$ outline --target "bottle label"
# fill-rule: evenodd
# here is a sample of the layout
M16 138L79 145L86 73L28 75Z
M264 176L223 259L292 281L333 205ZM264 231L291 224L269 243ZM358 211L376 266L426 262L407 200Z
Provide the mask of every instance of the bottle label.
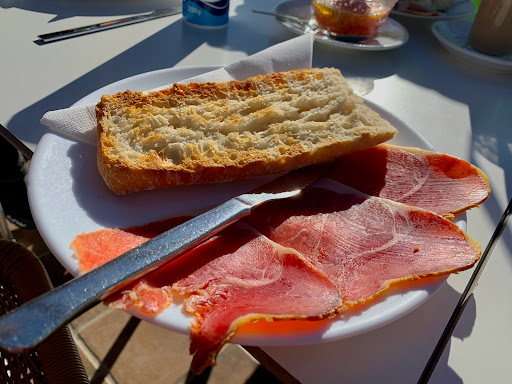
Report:
M209 27L220 27L226 25L228 22L229 6L229 0L183 0L183 19L189 23L200 26Z

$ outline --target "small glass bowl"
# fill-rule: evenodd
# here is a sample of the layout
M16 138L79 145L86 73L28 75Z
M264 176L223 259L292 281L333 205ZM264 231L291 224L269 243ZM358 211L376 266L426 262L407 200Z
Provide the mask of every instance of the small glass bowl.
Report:
M338 35L343 36L375 36L380 26L384 23L397 1L398 0L312 0L312 6L317 25L322 28L334 36Z

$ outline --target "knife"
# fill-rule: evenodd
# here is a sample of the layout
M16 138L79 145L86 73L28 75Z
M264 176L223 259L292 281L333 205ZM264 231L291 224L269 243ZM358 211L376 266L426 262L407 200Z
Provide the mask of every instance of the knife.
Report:
M330 167L330 163L307 166L291 172L249 193L238 196L150 240L103 265L52 290L22 305L10 312L0 317L0 346L14 352L29 350L45 339L58 328L67 323L99 301L137 279L177 258L235 222L249 215L252 209L268 201L287 198L298 195L302 189L326 173Z
M120 19L74 28L61 31L44 34L38 36L43 42L47 43L97 32L105 30L155 19L181 13L182 9L181 3L169 8L155 10L150 13L128 17Z

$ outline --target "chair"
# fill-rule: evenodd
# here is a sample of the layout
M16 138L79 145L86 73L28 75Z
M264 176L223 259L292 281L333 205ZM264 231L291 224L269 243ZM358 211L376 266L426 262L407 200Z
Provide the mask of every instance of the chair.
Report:
M0 349L0 380L4 383L47 383L51 384L72 383L89 383L86 373L68 327L62 327L46 340L30 351L21 353L13 353ZM52 285L43 264L33 253L18 243L8 240L0 240L0 316L25 302L51 289Z
M0 379L2 383L31 383L60 384L71 383L75 384L90 383L68 327L64 326L32 350L20 353L13 353L0 348ZM52 289L52 283L44 266L37 256L21 245L14 241L3 210L0 203L0 316L22 304ZM32 156L32 151L0 124L0 139L9 143L15 148L29 161Z

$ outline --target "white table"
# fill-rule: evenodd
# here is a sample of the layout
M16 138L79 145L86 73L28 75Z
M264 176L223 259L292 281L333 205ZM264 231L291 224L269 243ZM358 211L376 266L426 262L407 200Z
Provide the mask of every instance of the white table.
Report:
M252 1L232 0L229 28L213 31L196 29L183 23L179 15L44 45L34 43L38 34L114 19L119 16L166 6L170 0L124 1L68 1L62 0L16 1L2 0L0 4L0 106L0 122L32 149L46 130L38 121L47 110L67 107L91 92L119 79L162 68L197 65L225 65L294 36L271 17L253 14L250 9L272 10L278 2L268 0ZM377 52L352 51L315 44L314 66L336 66L370 100L389 110L419 132L439 151L466 159L483 169L490 178L492 196L483 206L468 213L468 233L485 248L512 193L512 76L487 72L457 59L441 47L430 31L428 22L397 18L410 32L410 39L406 45L396 50ZM266 347L262 350L302 383L412 383L416 382L470 276L470 271L454 276L426 303L401 319L374 331L348 339L318 345L286 347ZM458 383L509 382L509 347L512 342L512 231L507 228L432 378L431 383Z

